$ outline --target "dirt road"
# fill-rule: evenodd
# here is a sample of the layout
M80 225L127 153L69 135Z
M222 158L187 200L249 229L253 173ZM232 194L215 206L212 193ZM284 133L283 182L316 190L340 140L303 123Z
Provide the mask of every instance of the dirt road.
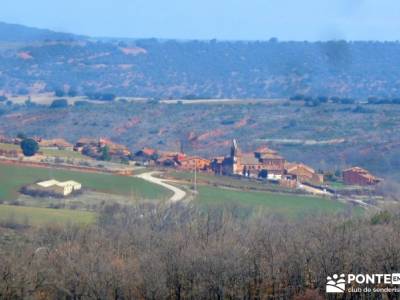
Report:
M153 177L153 175L158 174L161 172L157 172L153 171L155 172L149 172L137 175L135 176L142 179L143 179L147 181L161 186L173 192L173 196L168 200L171 202L176 202L181 201L186 197L186 193L185 191L167 183L169 181L167 180L163 180L159 178Z
M319 195L332 196L333 194L328 191L315 188L307 185L299 184L298 183L298 188L302 190L306 191L315 195Z

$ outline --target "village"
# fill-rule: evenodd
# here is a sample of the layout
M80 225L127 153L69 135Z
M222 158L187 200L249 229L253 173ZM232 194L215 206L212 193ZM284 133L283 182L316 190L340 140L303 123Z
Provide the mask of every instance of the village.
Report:
M46 167L50 168L54 166L91 172L107 172L119 175L130 176L134 175L134 169L138 167L147 168L156 168L173 169L184 172L198 172L210 174L217 176L228 176L272 183L287 189L301 189L312 194L328 195L333 192L331 187L326 183L325 174L301 162L289 162L276 151L265 145L256 149L252 152L244 152L236 139L232 140L230 151L226 156L207 158L185 154L182 150L178 152L170 151L163 151L151 148L143 148L135 152L130 151L128 147L113 142L109 139L103 138L96 139L92 138L81 138L74 145L61 138L53 139L45 139L38 137L31 138L38 146L38 152L27 158L19 146L25 137L21 136L12 138L1 136L0 141L0 159L17 163L28 164L39 167ZM360 167L352 167L342 171L342 180L344 185L365 187L377 185L382 179L376 177L366 170ZM69 155L74 153L79 154L78 158L70 159L63 159L59 157L51 157L55 150L63 151ZM36 185L38 194L46 187L56 191L63 185L54 181L53 184ZM73 177L68 181L76 184ZM32 190L26 186L25 191ZM67 186L72 191L71 187Z

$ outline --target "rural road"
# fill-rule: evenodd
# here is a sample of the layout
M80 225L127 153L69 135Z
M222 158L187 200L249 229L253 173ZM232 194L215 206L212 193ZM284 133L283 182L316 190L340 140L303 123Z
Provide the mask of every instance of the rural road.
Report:
M163 180L152 176L155 174L160 174L160 172L152 171L154 172L149 172L141 174L134 176L143 179L147 181L161 186L173 192L173 196L168 200L171 202L176 202L180 201L184 199L186 195L185 191L167 183L166 184L167 180Z
M316 195L325 195L332 196L332 193L329 192L325 190L326 191L319 189L306 185L300 184L298 184L298 188L313 194Z

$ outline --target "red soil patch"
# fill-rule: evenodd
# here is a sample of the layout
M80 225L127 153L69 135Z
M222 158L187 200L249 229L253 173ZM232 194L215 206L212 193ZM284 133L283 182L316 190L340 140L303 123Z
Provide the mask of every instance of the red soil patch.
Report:
M125 48L120 48L121 51L126 55L133 55L135 56L141 54L145 54L148 52L144 49L139 47L127 47Z
M224 135L225 132L224 131L220 129L215 129L217 130L214 130L204 133L197 137L197 140L201 141L206 140L212 138L213 138Z
M236 123L234 127L236 128L240 128L246 126L248 122L248 118L244 118L242 119L237 122Z
M16 55L20 58L24 60L28 60L33 59L33 58L29 52L23 51L25 52L20 52Z
M141 120L137 117L133 117L127 122L121 126L116 128L115 131L119 134L121 134L125 132L129 129L135 126L141 122Z

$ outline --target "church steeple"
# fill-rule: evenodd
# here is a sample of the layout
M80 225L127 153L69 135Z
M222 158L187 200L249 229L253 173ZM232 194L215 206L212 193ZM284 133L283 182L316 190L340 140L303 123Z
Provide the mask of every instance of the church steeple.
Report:
M232 168L232 173L235 174L240 174L241 156L241 152L240 150L236 139L233 139L231 149Z
M236 139L233 139L232 141L231 152L231 156L232 158L238 155L239 153L240 155L240 150Z

